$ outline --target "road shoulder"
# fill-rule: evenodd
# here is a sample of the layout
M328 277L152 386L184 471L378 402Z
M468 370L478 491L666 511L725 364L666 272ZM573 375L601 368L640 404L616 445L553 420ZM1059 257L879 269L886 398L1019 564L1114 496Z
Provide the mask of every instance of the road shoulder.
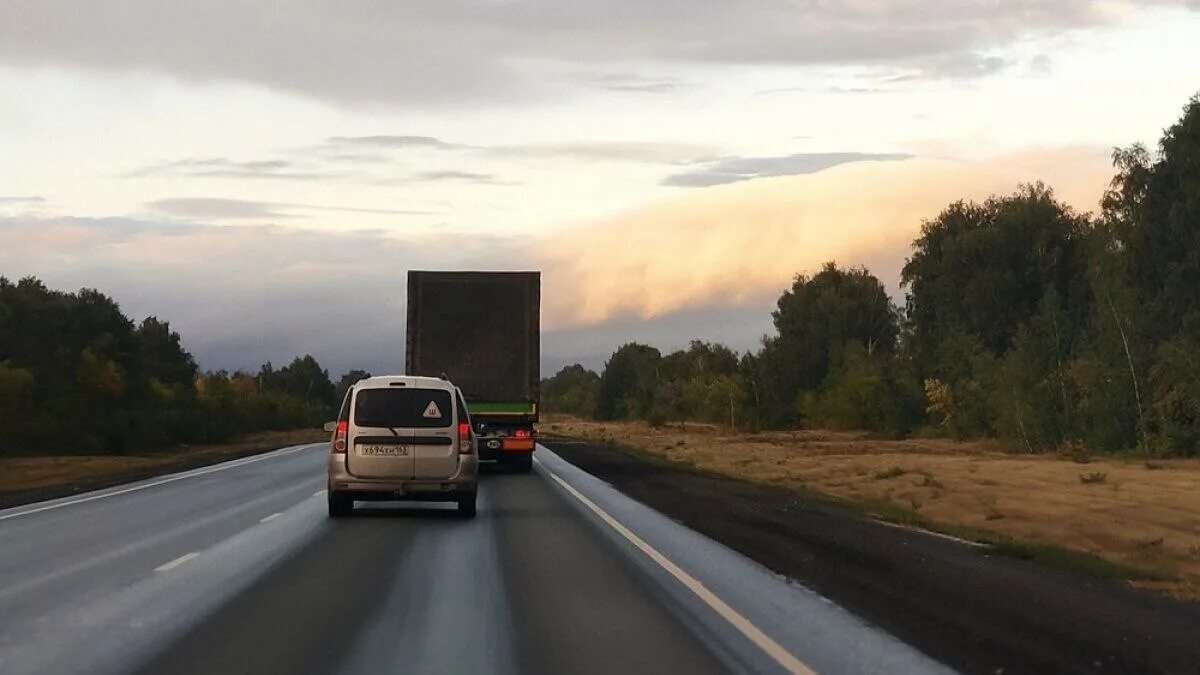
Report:
M1051 570L915 531L890 527L825 503L809 500L791 490L704 473L664 459L587 442L545 440L545 445L573 464L607 482L634 499L816 591L947 664L966 672L1186 672L1200 662L1200 647L1194 637L1200 626L1200 606L1129 589L1109 581Z
M663 602L710 645L721 645L738 672L770 672L939 673L947 670L933 659L833 603L820 594L792 582L726 546L621 493L609 485L544 448L537 453L537 467L594 526L665 596Z
M284 447L326 440L327 433L311 430L295 430L284 432L264 432L243 437L227 443L183 448L153 453L122 456L37 456L0 459L0 509L83 494L273 451Z

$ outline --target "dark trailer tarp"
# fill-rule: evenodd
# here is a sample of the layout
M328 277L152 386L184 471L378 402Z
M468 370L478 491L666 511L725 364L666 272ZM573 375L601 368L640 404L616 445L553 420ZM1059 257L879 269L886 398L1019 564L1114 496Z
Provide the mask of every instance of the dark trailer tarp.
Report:
M413 375L439 376L443 374L462 389L473 411L479 403L528 403L527 410L535 411L540 381L540 272L448 272L410 271L408 277L408 303L406 357L406 373Z

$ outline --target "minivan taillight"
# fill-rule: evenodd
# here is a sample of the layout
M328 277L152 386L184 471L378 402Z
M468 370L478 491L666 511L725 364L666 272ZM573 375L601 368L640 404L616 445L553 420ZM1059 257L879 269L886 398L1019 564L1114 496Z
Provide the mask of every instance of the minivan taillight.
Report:
M336 426L331 447L331 453L346 453L346 439L348 431L348 420L339 420Z
M460 454L472 454L471 439L471 428L469 423L461 422L458 426L458 445Z

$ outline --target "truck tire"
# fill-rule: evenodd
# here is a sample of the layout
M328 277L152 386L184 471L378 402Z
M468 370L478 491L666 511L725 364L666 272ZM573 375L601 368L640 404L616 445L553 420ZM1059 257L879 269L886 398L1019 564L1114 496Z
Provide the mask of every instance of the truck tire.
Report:
M511 465L513 470L517 473L530 473L532 470L532 454L528 454L514 459Z
M328 514L330 518L340 518L352 515L354 507L353 499L348 495L331 491L328 494Z
M468 495L459 497L457 501L457 511L459 516L466 518L473 518L476 514L476 493L473 492Z

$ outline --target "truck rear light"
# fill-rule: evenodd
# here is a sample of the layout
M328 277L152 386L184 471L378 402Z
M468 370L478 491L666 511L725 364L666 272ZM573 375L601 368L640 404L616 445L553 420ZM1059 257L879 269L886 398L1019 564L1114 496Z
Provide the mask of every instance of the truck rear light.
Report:
M348 431L348 420L339 420L336 426L331 447L331 453L346 453L346 438Z
M471 439L471 428L469 423L463 422L458 424L458 445L460 454L472 454Z
M531 432L527 429L515 429L512 435L514 438L518 438L523 439L531 437Z

